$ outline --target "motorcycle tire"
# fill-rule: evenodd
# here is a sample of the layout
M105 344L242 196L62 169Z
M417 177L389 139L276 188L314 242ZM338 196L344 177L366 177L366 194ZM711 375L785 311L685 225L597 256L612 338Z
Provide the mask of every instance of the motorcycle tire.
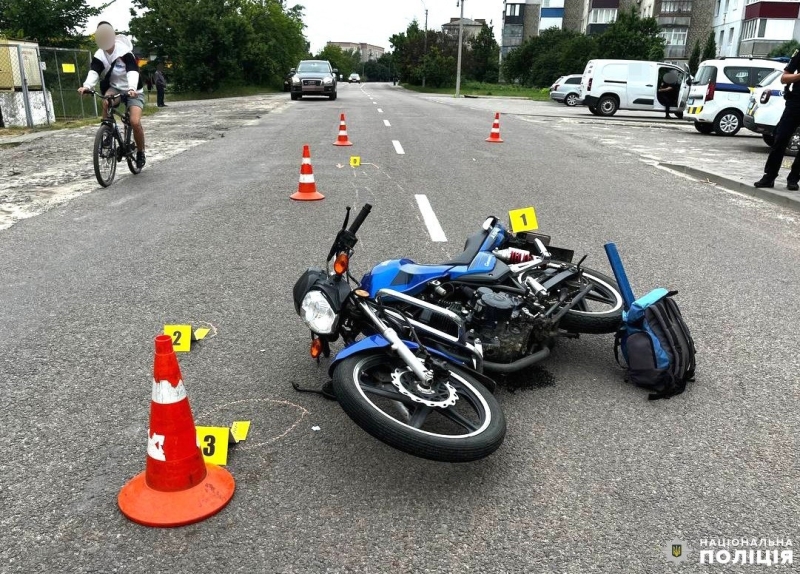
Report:
M452 407L433 407L417 402L399 390L392 380L392 376L407 377L413 382L414 378L404 361L381 349L348 357L337 366L333 375L333 387L341 407L356 424L375 438L394 448L418 457L441 462L468 462L478 460L491 454L500 447L505 437L506 423L501 408L490 392L468 373L450 365L448 382L454 388L457 399Z
M623 300L618 286L615 280L608 276L584 267L583 277L597 285L600 292L604 292L607 297L613 299L613 304L610 309L594 311L573 309L565 313L560 322L559 327L569 332L585 334L596 334L615 333L620 327L622 322Z

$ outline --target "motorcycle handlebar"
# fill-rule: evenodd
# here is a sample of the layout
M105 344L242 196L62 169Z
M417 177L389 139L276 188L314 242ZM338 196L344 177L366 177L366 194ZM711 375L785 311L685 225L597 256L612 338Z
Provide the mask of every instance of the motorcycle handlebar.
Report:
M361 209L359 213L356 217L348 231L353 234L357 233L360 227L369 214L372 208L371 204L365 204Z

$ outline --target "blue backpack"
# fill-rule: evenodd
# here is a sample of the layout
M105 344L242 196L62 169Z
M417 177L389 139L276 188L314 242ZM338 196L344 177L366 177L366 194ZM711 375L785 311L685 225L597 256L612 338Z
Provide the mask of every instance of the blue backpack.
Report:
M684 392L687 382L694 381L696 349L689 330L673 297L677 292L658 288L633 302L629 309L623 313L623 323L615 338L615 354L618 363L620 348L627 365L626 380L653 391L649 396L649 400L667 398Z

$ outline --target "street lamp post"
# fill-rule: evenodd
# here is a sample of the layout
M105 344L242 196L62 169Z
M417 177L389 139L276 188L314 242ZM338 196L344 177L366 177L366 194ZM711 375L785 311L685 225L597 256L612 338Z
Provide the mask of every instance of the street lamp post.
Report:
M461 74L462 52L463 32L464 4L465 0L461 0L457 3L457 7L460 3L461 10L459 22L459 35L458 42L457 65L457 73L455 97L459 97L460 93Z

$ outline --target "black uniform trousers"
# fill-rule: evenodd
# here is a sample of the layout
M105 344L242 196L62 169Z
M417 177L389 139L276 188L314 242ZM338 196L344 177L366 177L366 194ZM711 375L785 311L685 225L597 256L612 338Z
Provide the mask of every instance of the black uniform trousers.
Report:
M789 143L793 135L800 125L800 98L787 100L784 111L776 128L773 148L769 155L765 167L765 178L773 180L778 177L784 156L786 147ZM800 154L798 154L793 163L786 181L792 183L800 183Z

